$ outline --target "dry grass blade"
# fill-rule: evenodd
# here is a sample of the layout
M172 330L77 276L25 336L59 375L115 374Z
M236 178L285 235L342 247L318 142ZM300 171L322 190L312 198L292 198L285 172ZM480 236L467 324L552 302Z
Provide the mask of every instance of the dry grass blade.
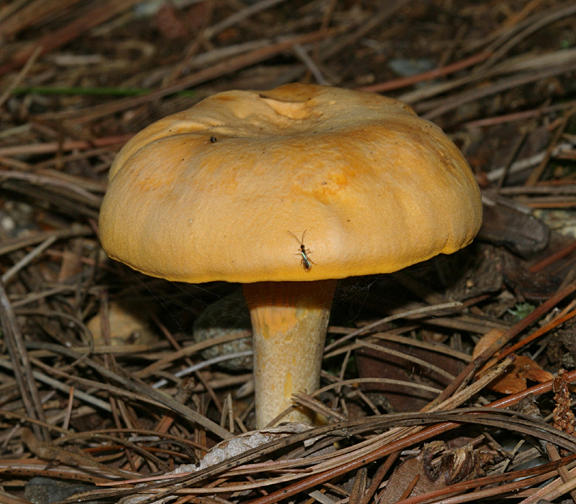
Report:
M46 120L67 119L74 118L83 122L90 121L153 101L178 92L182 90L231 73L273 57L291 48L296 44L304 44L313 42L333 35L335 31L322 31L296 36L269 46L257 49L248 53L220 63L208 68L199 71L192 75L188 76L169 86L140 97L118 100L113 103L95 107L91 109L51 114L42 118Z
M462 419L457 414L453 420L430 427L402 439L388 443L383 447L379 447L359 458L351 460L325 472L307 478L266 496L252 500L249 504L271 504L280 500L297 494L324 482L363 466L373 461L417 443L438 435L442 432L456 428ZM548 382L547 384L538 386L504 400L491 404L492 409L509 406L531 393L540 393L551 389L552 383ZM576 371L565 377L571 382L576 380ZM530 430L536 436L540 435L539 430ZM509 426L508 421L500 423L502 427ZM444 413L435 413L439 419Z
M27 236L10 240L5 240L0 246L0 255L7 254L28 246L43 242L53 237L57 239L79 236L85 236L90 234L94 231L86 227L79 226L75 229L68 229L56 231L42 232L37 233Z
M74 39L87 30L104 22L114 16L134 5L138 0L108 0L95 6L68 25L63 27L59 30L44 37L36 43L26 46L12 56L9 62L0 67L0 75L18 67L40 48L42 53L48 52L61 46Z
M104 377L111 380L132 391L138 394L142 394L148 397L181 415L188 420L203 426L209 431L212 432L222 439L227 439L232 436L230 432L186 406L175 400L171 397L161 393L150 387L134 380L128 376L121 376L109 370L97 363L71 350L56 345L46 344L30 344L31 348L39 348L49 350L57 354L63 354L78 360L82 359L83 364L88 365Z
M539 484L552 476L557 469L566 466L574 465L574 455L572 455L540 466L535 468L515 471L511 471L502 475L496 475L454 484L439 491L433 492L410 498L401 501L402 504L420 504L438 502L438 499L449 494L461 492L470 489L481 488L493 484L501 483L505 481L518 479L519 481L506 485L499 485L486 491L476 491L454 497L452 502L467 502L474 501L483 497L496 496L501 496L506 492L511 492L515 493L524 488ZM441 502L445 502L444 498Z
M36 47L28 59L21 71L6 90L0 96L0 109L10 96L13 91L23 80L34 64L41 52L41 48Z
M571 61L562 63L561 65L554 66L540 70L534 70L524 75L522 74L505 79L481 89L473 89L468 91L464 91L457 96L451 96L449 100L445 100L443 104L439 104L430 111L425 113L423 116L429 119L434 119L465 104L476 100L530 83L552 77L561 74L573 72L576 68L576 58L572 57Z
M0 281L0 315L2 331L11 360L14 366L14 373L25 408L29 416L33 419L45 422L44 411L42 407L35 380L33 376L29 358L21 332L9 300L3 285L4 281ZM41 439L50 439L47 430L35 424L34 429L37 436Z
M570 2L558 6L549 13L545 15L537 14L519 23L511 30L494 43L491 47L494 51L493 55L489 59L486 63L486 66L490 65L499 59L521 41L545 26L561 19L573 16L576 12L576 7ZM504 42L508 37L510 37L508 41Z

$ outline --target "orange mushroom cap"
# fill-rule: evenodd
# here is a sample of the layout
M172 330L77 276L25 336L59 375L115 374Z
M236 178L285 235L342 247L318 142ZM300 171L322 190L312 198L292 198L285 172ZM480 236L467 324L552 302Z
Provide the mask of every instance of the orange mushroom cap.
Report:
M305 281L392 272L442 253L451 253L469 244L481 225L480 191L468 166L458 149L436 125L417 117L409 107L395 100L369 93L312 85L290 84L268 91L228 91L209 97L188 110L167 117L147 127L127 143L114 162L100 216L100 237L107 254L148 275L194 283L220 280L247 283L265 281Z

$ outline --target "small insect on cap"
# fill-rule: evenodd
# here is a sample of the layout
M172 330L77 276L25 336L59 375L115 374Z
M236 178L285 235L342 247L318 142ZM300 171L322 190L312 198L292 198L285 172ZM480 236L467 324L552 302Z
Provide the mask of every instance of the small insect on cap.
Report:
M379 95L316 85L289 84L269 91L228 91L209 97L188 110L167 117L147 127L126 144L114 162L100 217L100 236L107 254L149 275L194 283L220 280L245 283L265 281L307 281L396 271L440 253L452 253L471 242L481 223L480 193L469 167L457 148L437 126L416 116L407 105Z

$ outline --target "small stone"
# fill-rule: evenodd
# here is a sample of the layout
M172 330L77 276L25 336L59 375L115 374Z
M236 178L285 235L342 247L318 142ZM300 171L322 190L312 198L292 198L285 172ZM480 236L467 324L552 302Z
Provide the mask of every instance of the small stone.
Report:
M194 323L193 338L196 343L235 333L239 338L222 344L211 346L201 352L202 357L207 360L225 355L252 350L252 331L249 311L246 305L241 291L238 291L223 298L207 307ZM217 365L223 369L230 371L252 371L252 355L248 356L239 357L224 361Z

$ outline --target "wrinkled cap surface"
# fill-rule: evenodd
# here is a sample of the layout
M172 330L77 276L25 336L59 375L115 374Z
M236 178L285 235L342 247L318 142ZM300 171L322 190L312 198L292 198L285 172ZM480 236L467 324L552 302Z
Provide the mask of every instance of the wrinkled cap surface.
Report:
M153 123L130 140L119 153L111 169L109 185L100 214L100 234L103 247L110 256L148 275L193 283L221 280L235 282L280 281L303 281L392 272L442 253L449 254L469 244L481 225L480 191L462 154L438 127L416 116L408 106L380 95L313 85L291 84L268 91L228 91L211 96L189 109Z

